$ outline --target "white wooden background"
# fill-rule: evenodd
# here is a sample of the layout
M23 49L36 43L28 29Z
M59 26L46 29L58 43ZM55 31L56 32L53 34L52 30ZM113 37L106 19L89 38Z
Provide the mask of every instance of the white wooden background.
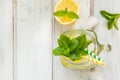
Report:
M58 23L52 16L53 7L58 0L0 0L0 80L120 80L120 52L119 54L120 46L120 30L118 31L114 30L108 31L106 27L106 23L105 19L100 16L99 11L104 9L111 12L119 12L120 14L120 0L93 0L94 3L90 10L90 3L92 0L75 0L80 6L80 20L79 20L73 25L64 26ZM101 55L107 62L107 66L103 68L99 67L94 68L96 69L84 70L73 70L67 69L64 67L62 65L59 57L54 57L51 55L51 51L56 45L57 47L56 40L58 38L59 34L67 30L83 27L82 23L84 23L88 18L91 14L90 12L94 13L94 16L98 17L99 23L95 29L97 33L100 42L106 45L111 43L112 47L112 51L110 52L103 51L102 55ZM120 20L119 22L119 29L120 27Z

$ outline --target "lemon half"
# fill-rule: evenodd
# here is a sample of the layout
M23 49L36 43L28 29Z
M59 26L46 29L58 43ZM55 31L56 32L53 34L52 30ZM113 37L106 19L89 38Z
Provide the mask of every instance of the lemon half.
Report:
M79 7L77 3L73 0L61 0L55 5L54 12L61 10L64 10L66 8L69 10L67 11L71 11L77 14L78 16L79 14ZM55 17L58 22L62 24L68 24L72 23L77 19L72 19L67 16L62 16L64 17Z

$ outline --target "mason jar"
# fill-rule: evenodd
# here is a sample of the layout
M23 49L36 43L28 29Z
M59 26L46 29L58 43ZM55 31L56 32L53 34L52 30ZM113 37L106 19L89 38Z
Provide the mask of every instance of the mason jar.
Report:
M100 53L103 49L103 45L101 45L98 41L97 36L95 32L91 30L70 30L72 31L67 31L63 33L65 35L70 38L70 39L75 38L83 34L85 34L87 39L92 41L92 42L88 47L88 49L95 53L97 55L101 54ZM91 61L84 59L82 59L74 61L73 62L70 58L63 56L62 55L61 60L62 64L66 67L72 69L86 69L93 68L97 65Z

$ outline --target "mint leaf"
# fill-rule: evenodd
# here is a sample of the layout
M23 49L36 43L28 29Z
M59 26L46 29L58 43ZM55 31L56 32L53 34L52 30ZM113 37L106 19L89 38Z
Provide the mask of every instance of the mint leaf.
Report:
M66 35L62 34L60 36L60 40L62 40L69 46L71 41L70 40Z
M108 20L113 19L113 15L109 13L104 10L103 10L99 12L101 13L100 14L105 18Z
M65 49L65 48L58 47L52 50L53 55L57 56L61 56L63 52Z
M112 29L114 23L114 19L110 20L108 22L108 30Z
M69 12L68 12L67 16L72 19L78 19L79 17L77 14L71 11Z
M63 51L63 55L67 57L71 56L70 55L70 50L71 49L67 48Z
M62 47L58 47L54 49L53 49L52 53L54 54L52 55L59 56L63 55L69 57L70 55L70 50L71 49Z
M61 11L57 11L53 13L54 16L59 17L66 16L67 15L67 11L65 10L59 10Z
M70 48L72 52L78 45L78 40L76 39L72 39L71 41Z
M107 26L109 31L110 30L114 27L117 31L118 29L118 25L117 21L120 16L120 14L116 13L113 14L108 12L104 10L100 11L100 13L102 16L108 20Z
M65 10L68 14L68 9L66 8L65 9Z
M72 52L71 50L71 54L75 54L80 56L81 53L82 55L82 50L83 52L86 44L86 38L85 34L83 34L81 35L76 38L78 41L78 45Z
M85 43L82 48L81 47L79 53L82 55L87 55L87 54L84 50L85 47L89 47L87 46L93 42L90 40L86 40Z
M58 43L60 47L64 47L67 48L68 46L68 45L64 40L60 39L58 39Z
M79 60L80 59L80 55L74 54L73 54L69 57L73 60Z
M114 19L114 27L118 30L119 30L118 28L118 24L117 26L118 23L118 20L116 19Z
M84 51L84 50L82 51L81 52L82 55L86 55L89 54Z
M81 48L79 49L84 48L86 41L86 35L84 34L77 37L77 38L79 42L79 44L78 48Z

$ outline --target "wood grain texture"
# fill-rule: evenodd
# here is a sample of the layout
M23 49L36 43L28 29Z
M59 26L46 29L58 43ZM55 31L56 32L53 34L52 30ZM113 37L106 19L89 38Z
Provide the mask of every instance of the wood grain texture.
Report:
M13 80L13 28L12 13L12 0L0 0L0 80Z
M46 0L17 0L17 24L16 29L17 39L16 37L17 43L17 65L16 63L17 67L16 80L51 80L51 60L51 36L52 36L51 32L52 28L51 19L51 2Z
M117 5L120 4L120 3L118 3L120 1L118 0L109 0L108 2L103 0L99 0L97 1L95 0L94 5L94 13L97 18L98 18L99 22L100 23L96 26L95 31L97 32L98 38L101 43L105 45L110 44L112 47L112 51L108 52L107 51L103 51L101 55L100 56L104 58L106 61L106 66L104 68L96 67L95 71L92 71L91 74L91 80L119 80L120 78L119 73L120 75L120 68L119 70L120 65L120 61L119 56L120 56L119 52L120 46L120 41L119 39L120 35L117 33L120 33L120 31L115 31L117 30L113 29L109 31L107 29L107 23L106 25L107 21L100 15L99 11L101 10L105 10L111 12L113 12L114 13L118 6L117 7L116 4L117 3ZM118 11L117 9L116 13Z
M80 8L80 20L77 20L74 24L68 25L62 25L57 22L52 16L52 11L55 5L59 0L0 0L0 80L120 80L120 75L119 77L120 71L120 60L119 56L120 56L119 52L120 46L120 31L116 31L115 29L108 31L106 27L106 21L99 13L100 10L106 10L110 12L113 12L120 13L120 0L107 0L109 1L101 0L74 0L79 4ZM96 26L95 30L98 36L99 41L106 46L108 44L112 45L112 51L108 52L104 50L100 56L105 59L107 63L105 67L104 68L98 67L95 68L95 70L73 70L65 68L61 63L60 57L56 57L51 55L51 49L57 46L57 41L56 41L60 34L68 30L77 29L86 29L85 24L87 24L87 20L91 14L92 13L99 20L99 24ZM94 6L93 4L90 8L90 1L94 1ZM120 18L118 22L120 29ZM52 22L53 19L53 24Z

